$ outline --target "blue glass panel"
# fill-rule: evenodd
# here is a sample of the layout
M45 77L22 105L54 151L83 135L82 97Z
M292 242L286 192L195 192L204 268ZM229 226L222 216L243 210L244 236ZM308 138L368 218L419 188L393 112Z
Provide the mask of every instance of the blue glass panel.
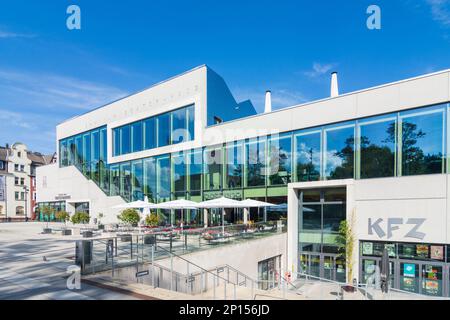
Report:
M189 132L188 140L194 140L195 136L195 106L193 105L187 108L188 114L188 134Z
M143 137L142 122L136 122L131 125L132 135L132 152L137 152L142 151L143 145Z
M113 156L117 156L120 155L120 129L118 128L114 129L113 130Z
M154 117L147 119L144 121L145 143L145 149L151 149L156 147L157 146L156 139L156 126L155 124L156 120Z
M186 108L182 108L171 112L172 130L172 144L180 143L183 142L187 141L188 132L187 129L187 125Z
M353 178L354 164L354 125L349 127L345 127L329 129L325 130L326 144L326 154L324 155L326 164L325 175L327 179L338 179Z
M143 163L144 169L144 192L145 194L148 198L150 202L156 202L156 183L157 179L156 172L156 159L154 158L146 158Z
M120 128L121 135L120 133L120 154L127 154L131 152L131 132L130 125L127 125Z
M158 147L160 147L165 146L170 144L170 114L163 114L157 117L158 135Z
M295 137L296 145L296 161L297 181L316 181L320 179L321 148L321 134L320 130L315 132L305 133L301 133Z
M142 160L132 161L132 201L140 200L144 200L144 188L143 184L144 180L143 171L143 164Z
M170 200L171 196L171 177L170 160L170 156L164 156L157 159L157 192L159 201L166 201Z

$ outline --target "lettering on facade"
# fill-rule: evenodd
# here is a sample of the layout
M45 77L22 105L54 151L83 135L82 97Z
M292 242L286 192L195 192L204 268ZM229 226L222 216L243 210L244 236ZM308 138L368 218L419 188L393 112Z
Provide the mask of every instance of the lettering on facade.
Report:
M401 225L409 225L411 226L409 230L403 237L408 238L412 238L422 240L425 238L426 234L418 230L421 229L420 228L426 220L425 218L408 218L405 223L403 218L388 218L385 227L386 229L383 228L384 224L383 225L384 218L379 218L374 221L370 217L368 220L368 234L371 235L377 234L378 238L383 238L387 235L387 239L391 239L395 231L399 230Z
M71 196L66 194L57 194L59 195L55 196L55 200L66 200L71 198Z

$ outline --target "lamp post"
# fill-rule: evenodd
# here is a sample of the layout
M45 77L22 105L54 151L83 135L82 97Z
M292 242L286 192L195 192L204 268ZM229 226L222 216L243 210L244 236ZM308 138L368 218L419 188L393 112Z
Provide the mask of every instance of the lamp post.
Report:
M27 208L27 197L29 189L27 186L23 186L23 189L25 193L25 219L26 223L28 221L27 212L28 211Z

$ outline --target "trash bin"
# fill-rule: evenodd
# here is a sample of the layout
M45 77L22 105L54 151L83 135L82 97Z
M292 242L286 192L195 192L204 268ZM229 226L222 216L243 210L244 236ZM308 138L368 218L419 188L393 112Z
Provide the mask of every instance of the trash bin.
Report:
M93 245L92 241L83 240L81 241L77 241L76 244L76 253L75 257L76 265L82 266L81 267L81 269L84 270L84 265L89 264L91 263L92 259L93 249Z

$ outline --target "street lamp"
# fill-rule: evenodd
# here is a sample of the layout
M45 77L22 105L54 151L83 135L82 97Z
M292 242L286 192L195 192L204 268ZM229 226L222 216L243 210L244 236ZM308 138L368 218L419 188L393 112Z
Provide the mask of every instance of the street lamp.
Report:
M26 223L28 221L27 212L27 197L29 189L27 186L23 186L23 187L25 194L25 219Z

